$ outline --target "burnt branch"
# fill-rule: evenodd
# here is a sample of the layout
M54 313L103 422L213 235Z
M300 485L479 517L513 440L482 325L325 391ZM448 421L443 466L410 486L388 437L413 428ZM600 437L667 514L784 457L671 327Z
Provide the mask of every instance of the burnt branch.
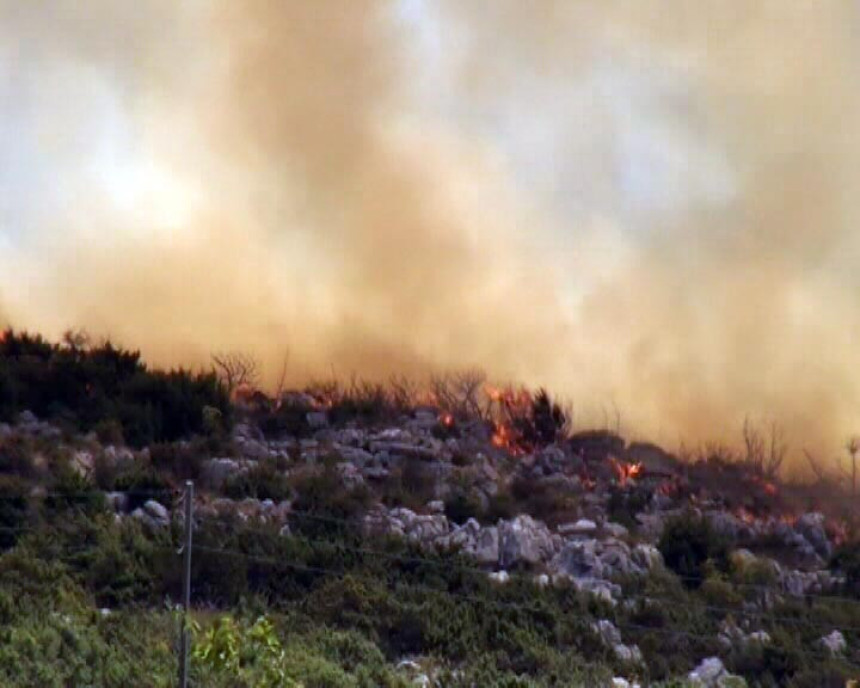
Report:
M221 354L212 354L213 370L231 394L241 387L255 387L259 379L259 363L253 356L239 352L230 352Z

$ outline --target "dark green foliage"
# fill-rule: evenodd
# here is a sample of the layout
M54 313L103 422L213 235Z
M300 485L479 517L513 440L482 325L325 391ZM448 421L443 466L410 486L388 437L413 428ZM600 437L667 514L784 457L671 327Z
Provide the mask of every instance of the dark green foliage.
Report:
M500 520L509 520L515 517L518 511L516 502L513 496L509 490L503 488L489 498L489 502L486 511L483 515L482 520L487 523L494 524Z
M464 490L455 490L445 501L445 514L450 521L457 524L462 524L471 518L479 519L483 515L483 511L480 501L471 493Z
M334 466L326 465L321 471L310 473L298 478L294 484L296 495L291 525L296 531L310 535L326 537L332 534L340 535L353 532L356 527L356 518L365 512L371 503L371 495L364 486L351 489L346 486Z
M728 543L719 534L715 532L706 518L688 512L669 520L665 525L658 546L668 567L680 576L689 587L699 587L706 574L706 564L710 562L723 570L727 569Z
M553 402L545 389L540 389L534 397L532 404L532 423L529 432L533 437L526 436L525 439L535 445L548 445L562 438L567 422L566 415L558 404Z
M553 524L576 519L576 503L573 497L559 489L557 485L536 478L523 476L517 476L511 485L510 493L517 506L516 513L527 513L541 520Z
M16 435L0 439L0 474L12 474L26 478L32 478L36 472L33 460L33 448L32 443L28 438Z
M209 448L203 439L191 442L180 442L156 444L150 447L150 461L153 467L163 473L167 473L179 481L196 480L200 477L204 461L209 455Z
M638 524L635 518L636 514L642 512L650 502L653 495L652 491L645 489L622 489L612 486L608 506L608 514L609 520L619 523L630 529L635 529Z
M845 545L839 548L835 553L832 559L831 566L840 570L845 574L845 592L853 597L860 597L860 542L853 542Z
M66 463L58 463L54 468L54 481L49 492L44 501L44 505L50 519L63 518L67 516L66 512L78 512L91 515L106 511L106 503L104 494L91 482L72 468Z
M434 479L431 467L427 462L416 458L405 458L399 467L392 471L390 476L383 488L383 502L389 506L401 506L415 510L421 510L427 503L435 498Z
M11 475L0 475L0 549L7 549L15 544L21 534L21 529L26 527L28 520L28 499L29 487L21 478Z
M270 499L276 503L289 499L292 495L292 491L289 481L283 472L279 471L275 465L269 462L260 462L248 471L240 472L230 477L225 483L223 491L226 496L236 500L251 498L262 500Z
M151 465L143 463L135 463L117 475L112 490L127 493L129 501L129 509L133 510L143 504L150 499L164 500L171 489L170 483L166 476Z
M204 431L204 408L211 407L219 410L225 417L229 416L230 408L226 391L213 374L196 374L183 370L167 372L151 371L141 362L139 353L116 348L109 342L92 347L52 344L39 337L7 330L0 342L0 419L11 420L23 410L30 410L39 417L71 423L82 431L94 430L113 440L122 438L130 444L138 447L161 441L172 441Z
M283 435L288 435L293 437L304 438L311 435L311 429L307 419L307 414L313 409L309 404L301 400L285 399L278 407L264 414L259 420L259 425L262 431L266 436L277 437Z

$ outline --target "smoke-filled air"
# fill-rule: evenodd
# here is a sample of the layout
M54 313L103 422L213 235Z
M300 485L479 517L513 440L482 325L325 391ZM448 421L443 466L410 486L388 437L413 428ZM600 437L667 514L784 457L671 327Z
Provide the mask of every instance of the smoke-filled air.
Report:
M153 365L206 366L215 351L241 351L257 357L273 386L287 354L289 383L327 376L381 378L480 367L494 380L544 386L573 403L575 423L597 423L617 409L626 433L670 444L735 438L745 417L779 421L792 447L835 451L860 423L860 8L849 1L647 2L636 0L371 0L284 2L0 0L0 320L56 338L70 326L138 348Z

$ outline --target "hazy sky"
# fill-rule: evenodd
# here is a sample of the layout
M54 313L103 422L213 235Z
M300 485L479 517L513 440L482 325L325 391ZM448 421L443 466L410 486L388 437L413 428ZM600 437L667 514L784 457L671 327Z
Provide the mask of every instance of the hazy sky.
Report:
M258 355L274 377L288 348L292 381L327 373L381 375L479 365L498 378L546 385L574 401L584 422L617 405L628 431L667 441L734 437L745 414L780 420L794 444L834 448L860 424L860 78L860 4L846 0L701 0L695 3L634 0L325 0L290 2L0 0L0 319L55 336L70 325L113 336L159 364L201 364L214 349L242 349Z

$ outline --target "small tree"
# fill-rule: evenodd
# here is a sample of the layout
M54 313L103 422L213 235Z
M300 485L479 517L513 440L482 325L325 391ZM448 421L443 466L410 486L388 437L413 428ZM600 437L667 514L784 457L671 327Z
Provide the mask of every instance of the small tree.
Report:
M237 352L228 352L220 354L213 354L212 358L214 371L230 393L232 394L238 389L246 386L255 387L259 379L259 363L253 356Z
M744 421L743 428L744 455L743 460L757 475L773 479L778 473L787 453L788 447L781 428L775 421L770 424L767 438L747 417Z

